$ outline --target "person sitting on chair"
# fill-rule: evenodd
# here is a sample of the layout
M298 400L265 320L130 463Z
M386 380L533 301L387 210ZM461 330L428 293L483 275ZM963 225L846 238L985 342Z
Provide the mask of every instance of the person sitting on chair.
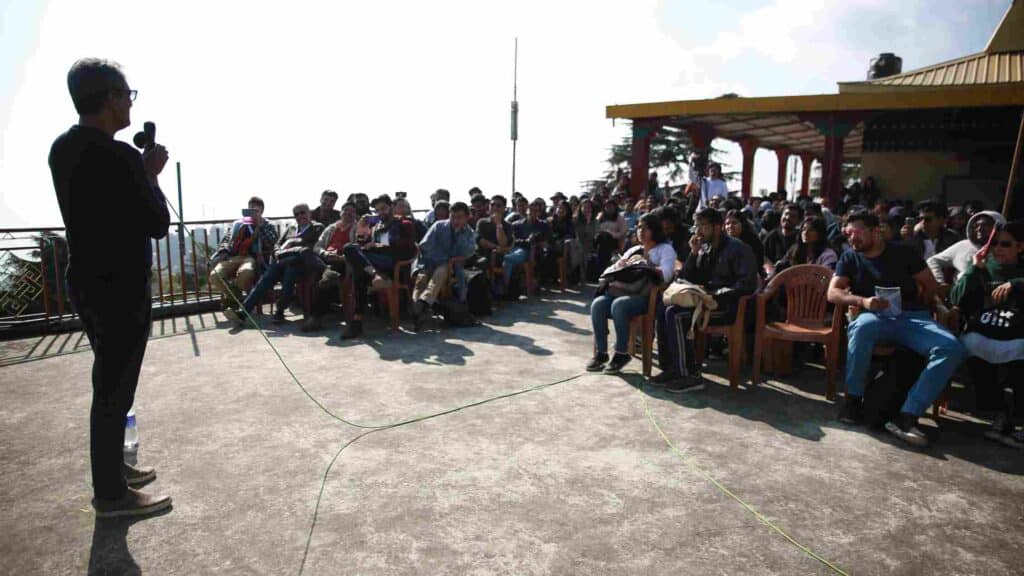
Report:
M355 239L357 215L355 204L347 201L342 207L340 219L326 228L313 248L323 263L324 267L314 292L310 315L302 327L302 331L314 331L320 328L322 318L327 314L331 302L339 297L341 284L344 280L346 273L346 266L343 254L344 247Z
M414 330L419 330L428 313L437 302L441 291L449 282L449 262L453 264L455 279L455 296L458 301L465 302L467 293L467 286L462 262L474 254L476 245L476 235L467 223L469 216L469 208L464 202L456 202L451 208L449 219L436 221L431 227L419 244L420 250L413 272L416 279L413 291L413 308Z
M542 200L538 199L529 204L527 218L517 222L512 225L514 247L505 255L502 262L503 272L503 285L504 293L507 297L513 274L530 260L531 252L535 247L543 249L550 235L550 225L540 217L544 211L544 204Z
M273 323L285 322L284 312L290 304L295 292L296 283L303 274L319 274L322 265L312 249L324 229L323 225L311 219L311 211L306 203L295 205L293 212L296 222L294 226L290 226L281 237L274 253L274 261L267 269L244 301L243 308L247 317L279 280L282 284L281 294L275 304ZM224 315L240 327L246 325L243 316L233 309L225 309Z
M712 208L705 208L698 213L696 219L696 233L691 236L689 242L690 253L683 267L677 274L677 280L697 285L714 298L718 308L712 318L716 324L728 324L735 321L738 302L742 296L751 294L756 290L758 281L756 259L751 247L743 241L725 234L722 213ZM695 356L693 341L688 338L695 309L672 305L665 308L658 321L658 348L661 373L651 379L651 383L675 394L703 389L704 383ZM730 354L741 354L743 350L735 349L730 341Z
M844 231L851 248L840 257L828 290L828 301L833 304L857 308L861 312L849 323L846 371L846 396L838 419L855 425L863 420L863 396L874 347L879 344L904 346L929 359L928 363L910 390L897 418L885 424L886 430L905 442L917 446L927 446L928 439L917 426L918 419L942 392L956 368L966 357L965 349L954 335L933 320L927 306L934 294L937 283L917 249L898 242L886 243L881 236L878 217L866 210L848 215Z
M592 302L590 308L594 337L595 355L586 366L586 370L592 372L602 371L606 374L618 374L630 360L628 353L628 340L632 318L648 313L649 293L623 294L617 295L608 291L598 295ZM673 276L676 257L674 249L664 236L660 213L652 212L641 217L637 227L637 239L639 243L622 255L618 263L623 264L639 254L648 262L659 270L662 283ZM608 345L608 319L613 320L616 336L613 355L609 362Z
M355 338L362 334L362 320L367 306L368 292L371 281L374 288L382 289L388 287L392 281L397 282L400 278L391 278L395 262L413 258L416 249L414 224L409 219L395 218L391 214L392 202L389 196L382 195L374 200L373 206L377 213L377 223L373 226L370 242L361 245L354 242L348 244L343 251L349 272L352 276L355 301L356 306L352 318L347 324L341 335L343 339Z
M264 238L273 238L271 245L277 241L276 229L262 219L264 202L259 197L252 197L247 205L251 215L235 221L221 242L210 261L214 266L208 281L221 292L225 308L237 308L244 298L243 293L248 292L256 282L260 270L264 265ZM264 229L270 229L269 235Z

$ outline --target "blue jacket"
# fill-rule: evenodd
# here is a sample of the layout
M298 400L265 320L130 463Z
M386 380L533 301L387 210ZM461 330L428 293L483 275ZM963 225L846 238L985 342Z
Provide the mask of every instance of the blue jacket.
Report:
M476 250L476 233L467 225L457 232L453 228L449 220L441 220L435 222L429 229L424 237L419 243L420 252L414 267L415 273L431 273L439 266L447 266L450 259L458 257L467 258L473 255ZM463 266L455 266L456 286L460 301L465 299L466 285Z

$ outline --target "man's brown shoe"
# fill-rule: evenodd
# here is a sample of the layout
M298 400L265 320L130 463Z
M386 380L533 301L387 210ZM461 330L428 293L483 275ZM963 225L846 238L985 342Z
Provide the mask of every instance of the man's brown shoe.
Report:
M156 479L156 474L155 469L151 467L137 467L124 463L123 470L128 486L133 487L137 487Z
M167 496L153 496L134 489L128 488L124 496L115 500L101 500L93 499L92 503L96 511L97 518L108 518L142 516L150 515L165 510L171 506L171 498Z

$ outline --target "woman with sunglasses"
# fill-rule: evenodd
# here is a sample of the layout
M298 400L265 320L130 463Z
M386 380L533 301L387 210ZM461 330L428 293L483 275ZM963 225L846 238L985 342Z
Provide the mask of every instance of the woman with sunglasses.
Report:
M1024 314L1024 267L1020 264L1024 251L1024 219L997 227L990 241L975 254L972 263L958 279L950 293L950 301L959 308L967 321L965 331L960 338L968 352L967 366L975 389L977 410L994 421L992 428L985 433L986 437L1016 448L1024 448L1024 432L1016 428L1024 422ZM1005 394L1007 388L1012 389L1012 397Z

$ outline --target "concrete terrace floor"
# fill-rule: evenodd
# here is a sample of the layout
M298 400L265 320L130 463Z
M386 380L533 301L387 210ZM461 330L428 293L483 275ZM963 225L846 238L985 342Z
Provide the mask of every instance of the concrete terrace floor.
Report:
M942 422L942 441L925 453L906 449L882 434L835 423L820 370L808 365L786 381L733 391L723 384L724 361L713 360L708 390L679 397L641 388L638 360L623 377L594 375L361 438L343 451L328 476L305 563L305 574L831 574L829 569L777 535L670 451L645 414L645 399L658 424L683 453L797 540L850 574L1021 574L1024 561L1024 454L983 440L981 426L955 414ZM147 489L173 495L173 511L149 520L97 522L91 510L88 465L89 353L76 335L3 342L0 376L0 572L7 574L296 574L300 569L325 469L343 445L366 431L337 422L314 405L293 382L255 330L235 331L211 314L155 324L137 399L142 463L158 466L158 479ZM299 333L297 321L283 328L266 324L269 336L312 395L330 409L358 422L385 423L437 412L507 392L578 375L592 350L586 297L556 293L502 308L481 327L453 330L431 325L421 334L388 335L382 321L370 321L365 339L340 343L335 328L310 335Z

